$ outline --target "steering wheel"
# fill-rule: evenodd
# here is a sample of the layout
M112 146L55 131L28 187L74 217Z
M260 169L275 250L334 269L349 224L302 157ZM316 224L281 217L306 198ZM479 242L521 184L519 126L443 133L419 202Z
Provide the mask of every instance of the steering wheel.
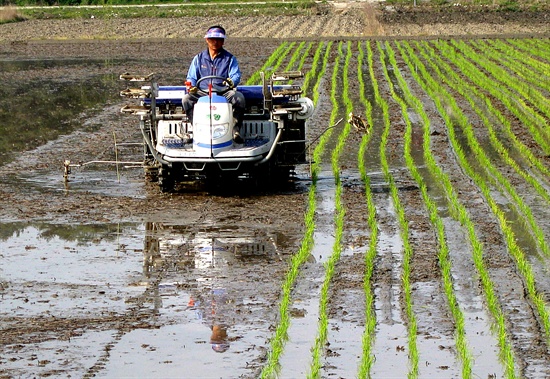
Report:
M217 79L221 80L223 83L221 86L218 84L212 86L214 92L215 91L218 95L223 95L233 89L234 89L234 85L229 85L226 81L227 78L221 76L211 75L209 76L205 76L197 80L195 87L197 87L199 94L200 92L203 96L208 95L208 93L200 88L200 83L207 80L211 80L213 81Z

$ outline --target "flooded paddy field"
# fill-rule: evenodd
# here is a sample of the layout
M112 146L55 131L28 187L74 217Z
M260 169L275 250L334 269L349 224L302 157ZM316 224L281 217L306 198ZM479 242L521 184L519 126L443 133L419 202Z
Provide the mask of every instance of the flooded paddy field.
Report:
M548 85L536 79L549 73L548 39L543 37L520 39L398 40L228 40L226 47L239 58L245 80L258 70L283 43L279 60L272 69L302 69L307 75L301 83L317 107L309 128L312 164L297 168L295 182L276 191L251 188L247 183L212 193L199 186L181 187L167 195L145 180L143 169L134 164L92 164L72 169L68 182L63 181L63 160L79 163L115 159L114 142L141 142L136 119L120 114L120 72L158 73L161 85L182 83L187 63L203 46L203 40L44 42L4 44L0 63L2 126L0 181L0 292L0 377L198 377L257 377L490 378L513 377L544 378L550 375L548 204L549 136ZM117 150L118 160L140 162L142 147L130 145ZM363 118L371 128L359 129L346 122L350 112ZM484 81L501 81L504 71L491 71L489 64L505 69L512 81L489 86ZM506 58L513 54L530 56L522 63Z

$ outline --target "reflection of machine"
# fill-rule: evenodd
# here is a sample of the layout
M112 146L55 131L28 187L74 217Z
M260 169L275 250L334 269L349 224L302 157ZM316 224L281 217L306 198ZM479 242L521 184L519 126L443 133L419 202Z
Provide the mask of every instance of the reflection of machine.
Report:
M148 287L146 291L156 311L161 309L166 301L170 298L182 304L179 292L189 293L190 299L185 301L186 309L194 311L198 319L211 329L210 342L214 351L223 352L229 348L228 328L238 316L235 309L239 297L226 288L237 281L243 273L243 268L247 269L259 260L264 264L274 259L279 259L276 235L267 233L260 229L245 229L213 228L194 233L189 230L189 226L146 222L143 255L143 279L140 284Z
M144 274L148 279L153 272L158 272L162 266L169 266L176 270L178 267L211 268L237 260L272 259L277 256L276 235L266 233L260 230L250 230L212 229L206 232L189 233L187 226L148 222L146 226L146 232L144 246Z
M171 191L177 182L199 179L214 180L236 178L253 178L275 184L286 181L296 165L306 163L306 121L314 113L312 100L301 96L303 90L297 85L274 85L275 82L292 80L303 76L302 72L273 73L269 82L263 77L263 85L237 87L245 97L246 105L240 132L245 141L233 142L233 125L232 107L222 95L233 88L211 88L210 93L204 93L195 106L193 114L193 120L189 120L182 107L182 97L188 92L185 86L159 86L152 75L143 76L128 74L121 75L121 80L151 82L137 89L128 89L121 92L123 96L140 99L140 105L128 105L122 108L123 113L138 115L145 146L145 167L151 179L158 179L161 191Z

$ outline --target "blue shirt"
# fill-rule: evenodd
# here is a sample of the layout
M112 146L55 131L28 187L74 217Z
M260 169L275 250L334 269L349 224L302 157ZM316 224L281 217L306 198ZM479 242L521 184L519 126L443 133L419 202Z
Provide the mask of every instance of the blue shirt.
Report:
M187 81L190 81L192 86L196 86L196 81L205 76L211 76L213 75L231 79L236 87L240 83L241 73L237 60L231 53L222 48L218 54L212 60L211 58L208 49L206 49L195 56L192 61L187 74ZM205 90L208 88L209 80L201 81L201 89ZM222 85L223 80L214 80L212 84L220 86Z

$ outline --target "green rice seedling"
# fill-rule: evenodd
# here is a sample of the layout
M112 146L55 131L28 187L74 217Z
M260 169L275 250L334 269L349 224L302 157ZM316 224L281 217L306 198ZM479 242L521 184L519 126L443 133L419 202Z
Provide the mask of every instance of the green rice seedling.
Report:
M512 205L519 210L518 213L523 215L523 219L526 225L531 231L534 237L535 242L544 256L550 256L550 249L545 240L544 234L534 218L531 209L525 203L522 198L517 192L510 182L500 171L496 169L476 138L472 127L462 112L453 100L452 107L456 109L458 113L462 128L470 146L481 167L484 167L488 174L486 179L500 186L509 194L513 201Z
M287 42L285 41L274 51L260 70L255 73L247 80L247 84L260 84L260 72L264 72L267 78L274 72L278 70L282 63L296 44L296 42L291 42L287 47ZM303 47L303 43L299 45L298 50L299 50ZM295 53L295 60L299 56Z
M519 271L522 275L526 284L526 289L538 312L544 329L548 337L548 328L550 324L548 321L548 312L545 305L540 296L536 291L533 275L523 253L516 243L514 234L507 222L505 215L491 195L490 190L482 177L470 166L462 149L458 143L454 134L454 129L455 123L467 123L466 117L452 118L445 112L445 107L437 97L434 97L436 104L449 128L449 137L461 164L466 173L471 177L482 192L491 208L498 220L510 253L514 258ZM426 81L417 79L418 82L432 95L436 93L440 94L445 92L445 100L452 108L454 112L461 112L451 96L447 94L443 88L430 76L422 64L421 68L422 74ZM506 340L506 334L504 328L504 321L499 317L498 321L499 327L499 343L503 344ZM491 310L498 305L498 300L488 291L488 305ZM501 351L504 361L513 359L513 355L511 349L507 351ZM512 364L506 364L507 377L515 377ZM419 62L415 61L415 67L419 68ZM485 275L482 271L482 279L484 280Z
M470 378L472 375L472 357L467 345L465 328L464 315L458 304L453 286L451 268L451 262L449 256L449 248L446 241L445 231L443 222L438 213L437 204L429 197L427 186L415 163L411 154L412 136L412 123L409 116L408 110L410 106L420 115L424 123L423 129L429 129L430 123L422 104L418 99L413 96L405 80L400 73L393 49L388 42L385 43L386 50L400 89L404 93L404 98L401 98L394 88L393 83L389 83L392 96L396 102L400 104L402 111L402 116L406 123L406 127L404 139L405 143L405 159L409 170L419 187L427 209L430 215L430 219L436 230L436 234L439 245L439 252L438 257L443 279L443 286L453 318L456 331L455 337L458 354L462 362L462 378Z
M491 99L478 89L475 83L487 83L486 78L475 65L462 64L460 69L464 72L464 77L459 77L456 72L456 68L452 67L442 60L431 46L425 42L421 44L417 43L417 47L421 50L422 55L426 57L431 54L432 58L429 58L435 60L444 72L440 77L445 78L453 79L455 85L466 86L466 83L470 83L465 90L470 91L481 100L501 124L507 137L512 143L512 144L528 162L532 166L538 169L543 176L550 176L550 170L538 159L534 155L529 148L522 143L513 133L510 120L503 115L497 108L497 106L493 106ZM436 66L433 69L438 70Z
M475 41L476 45L481 49L486 50L492 49L493 55L498 63L512 70L514 74L530 84L550 92L550 81L540 80L540 77L546 75L546 72L550 72L550 67L539 60L535 59L516 48L514 48L500 39L491 40Z
M491 53L491 57L504 67L512 71L514 75L521 79L525 84L528 93L540 100L538 104L540 114L545 115L546 119L550 119L550 102L547 95L550 90L550 81L539 79L546 77L550 70L550 66L549 62L543 62L530 56L527 56L516 49L512 48L500 40L498 41L484 43L476 42L476 45L480 45Z
M293 54L290 60L284 70L285 71L292 71L290 70L300 71L304 64L310 50L313 44L311 41L306 47L306 44L303 40ZM287 83L291 85L294 81L292 80ZM305 51L304 49L305 46Z
M372 280L378 240L378 224L376 218L376 210L370 185L370 179L367 173L365 162L365 158L367 147L372 137L372 133L363 135L360 145L358 155L358 166L360 175L365 187L365 195L368 212L367 222L371 233L369 245L365 255L365 270L363 284L365 296L365 328L362 339L362 353L358 375L359 378L366 378L370 377L371 369L375 359L372 349L375 337L376 317L374 309L374 294ZM372 116L372 104L365 98L365 87L363 75L363 71L364 51L362 47L362 43L358 43L359 54L358 57L358 79L360 90L360 98L361 102L366 108L366 117L370 126L373 127ZM369 71L374 78L373 66L372 51L369 47L369 53L367 57ZM373 87L377 85L375 77L371 82Z
M260 72L266 72L274 66L274 63L283 53L285 56L288 51L287 46L288 42L284 40L270 56L266 61L260 70L256 71L247 81L246 84L249 85L257 84L261 84L261 79Z
M321 57L322 51L322 47L325 46L328 52L328 45L322 42L319 42L315 51L312 64L311 63L311 68L306 75L302 87L304 92L308 94L311 81L319 77L318 74L322 71L319 68L319 61ZM316 103L316 101L313 102Z
M490 174L487 178L495 178L515 202L514 205L524 216L524 222L532 232L534 236L535 242L544 256L550 256L550 250L545 240L544 234L540 227L535 220L530 207L528 207L509 181L496 169L487 156L478 142L470 125L466 123L465 128L465 133L468 139L468 142L476 153L482 165ZM482 120L488 129L491 144L500 155L504 161L523 177L547 202L550 201L550 197L541 184L537 181L528 173L520 168L518 164L509 156L507 148L499 141L494 130L491 122L477 104L477 99L470 95L476 90L471 87L463 89L464 81L455 74L449 67L444 74L438 67L432 67L442 82L449 82L449 78L455 78L450 84L454 88L469 101L474 110ZM489 111L496 112L496 109L489 103ZM437 60L440 64L444 64L441 60Z
M482 244L476 234L475 227L469 216L465 207L460 203L456 192L448 176L443 172L441 168L436 162L430 148L430 132L428 128L424 126L424 157L430 171L437 177L439 182L445 190L450 206L451 214L464 225L466 226L473 253L474 263L479 275L485 295L488 307L495 320L496 329L498 330L498 337L499 345L501 349L500 356L505 366L506 374L508 378L515 378L514 363L511 344L507 339L506 334L506 326L500 305L487 269L483 261L483 255ZM424 89L433 89L432 93L437 93L436 85L428 73L424 65L406 42L398 43L398 45L401 55L409 67L414 78ZM454 129L450 128L448 133L454 138ZM440 98L436 97L436 102L441 110ZM460 145L455 144L455 148L462 153Z
M312 177L316 180L318 172L320 171L320 167L322 160L322 156L324 152L325 147L331 136L333 132L333 128L329 128L322 135L318 142L313 154L313 163L311 166ZM321 70L323 75L326 69L330 55L332 44L332 40L327 46L324 57ZM320 75L314 87L313 92L313 101L315 105L318 101L319 97L319 93L318 89L321 81L322 75ZM337 76L333 72L332 79L332 83L333 85L336 81ZM334 125L335 121L335 118L331 118L330 125ZM336 60L334 71L335 72L339 65Z
M327 45L326 47L325 54L323 57L322 65L322 69L321 72L324 73L325 69L328 65L333 41L330 41ZM323 77L320 75L313 88L313 99L314 104L317 104L320 94L319 88L321 83L321 80L319 80Z
M419 360L417 344L417 326L416 317L413 310L412 299L412 293L410 279L410 265L412 254L412 248L410 244L409 237L408 223L401 203L398 195L398 191L390 171L385 149L386 150L390 128L389 108L387 103L378 93L376 99L383 111L384 115L384 130L380 147L380 154L382 166L382 170L386 179L389 184L390 193L394 204L400 227L400 233L403 243L402 284L405 308L405 312L407 317L409 357L410 367L408 375L410 379L418 377L418 364ZM387 81L391 83L385 62L385 54L380 42L376 43L379 51L381 64Z
M271 75L271 73L276 72L282 64L285 59L290 52L294 47L296 44L296 42L291 42L287 48L277 59L274 63L270 71L269 68L266 72L266 76Z
M492 123L486 117L481 114L481 110L474 96L481 100L487 110L499 121L503 128L506 136L512 143L522 157L528 161L529 165L536 168L545 176L550 176L550 171L540 160L536 158L529 148L520 141L514 134L511 127L510 120L503 115L492 103L491 99L482 92L471 81L476 80L479 70L474 70L469 66L462 66L464 73L470 80L465 80L458 75L455 70L438 57L435 57L441 69L445 71L440 77L450 83L457 86L463 96L467 99L478 114L482 117L491 134L491 138L496 137L496 133L492 127ZM496 150L506 155L506 147L502 144L495 140L494 146ZM541 190L540 184L532 183L539 194L546 199L548 195L545 190ZM535 180L531 177L527 179L525 171L515 170L528 181ZM435 52L430 47L424 44L423 48L427 50L429 49L429 53L422 53L424 55ZM478 79L478 83L484 83L482 77Z
M482 61L484 64L491 65L496 68L493 69L495 74L503 73L507 71L514 74L508 75L511 81L515 83L519 93L525 96L526 101L530 102L532 107L537 108L540 114L545 116L546 119L550 118L550 110L548 107L548 99L537 87L541 82L548 86L548 81L541 81L538 77L525 76L517 70L522 67L522 64L515 60L512 64L505 64L508 59L503 60L502 55L494 49L489 47L487 43L473 40L468 44L469 48L474 47L483 52L484 57Z
M491 74L494 87L495 80L505 85L498 88L501 93L500 98L504 103L505 96L507 104L517 117L527 124L531 125L530 131L535 128L538 131L536 141L544 146L545 150L549 148L550 128L547 121L538 113L541 107L541 101L543 110L547 103L547 99L534 91L527 92L531 88L522 84L518 83L517 79L509 75L503 69L492 64L478 54L464 43L453 40L452 45L457 48L475 64L481 67Z
M293 286L298 276L300 268L307 260L314 244L315 218L316 204L317 174L318 166L312 168L312 183L308 195L307 211L304 217L305 229L304 236L299 251L292 257L286 277L282 285L282 292L279 307L279 321L276 327L274 335L271 339L269 351L267 355L267 361L262 370L260 378L271 378L275 377L279 366L279 361L284 349L285 343L288 337L287 333L290 325L290 320L289 307L291 300ZM314 154L320 156L326 144L327 135L323 135L315 149ZM325 72L326 66L323 67L317 81L320 81ZM327 44L327 56L330 49L331 44Z
M537 62L541 62L540 63L542 67L548 67L550 64L550 44L548 39L519 39L507 39L506 42L512 45L519 50L520 54L523 59L528 58L533 59Z
M271 378L275 377L279 366L279 360L284 349L284 345L288 337L287 333L290 323L290 317L288 309L290 304L293 286L297 278L300 268L307 259L314 244L313 238L315 227L315 220L316 200L315 202L317 177L321 161L320 159L333 129L330 129L321 136L313 154L316 163L312 165L312 185L308 194L308 208L305 218L306 229L300 250L294 255L291 261L289 270L282 286L282 295L279 308L279 322L270 343L270 349L267 355L267 361L260 375L263 378ZM319 84L325 73L332 45L332 41L327 44L321 69L313 88L318 88ZM334 78L339 69L336 63L333 73ZM318 101L318 97L314 97L314 103Z
M338 162L341 154L344 148L345 142L350 130L350 125L346 124L338 137L337 144L332 153L331 158L332 169L335 179L335 184L336 188L335 195L335 238L333 246L332 253L325 264L325 275L321 289L320 298L318 332L312 352L312 363L308 374L308 378L320 378L321 356L328 337L328 313L329 289L334 273L335 268L341 254L344 227L345 209L342 203L342 197L343 187L340 179ZM340 42L338 50L339 59L335 63L333 75L331 94L331 101L333 106L331 116L331 124L335 121L339 113L339 106L337 98L338 91L337 80L339 62L343 54L342 49L344 43ZM351 58L351 43L347 42L347 52L344 63L342 92L343 100L347 105L349 110L351 104L348 97L349 85L347 81L349 62Z
M295 50L286 66L283 71L287 71L291 70L300 57L303 56L303 51L302 51L305 45L305 41L302 41Z

